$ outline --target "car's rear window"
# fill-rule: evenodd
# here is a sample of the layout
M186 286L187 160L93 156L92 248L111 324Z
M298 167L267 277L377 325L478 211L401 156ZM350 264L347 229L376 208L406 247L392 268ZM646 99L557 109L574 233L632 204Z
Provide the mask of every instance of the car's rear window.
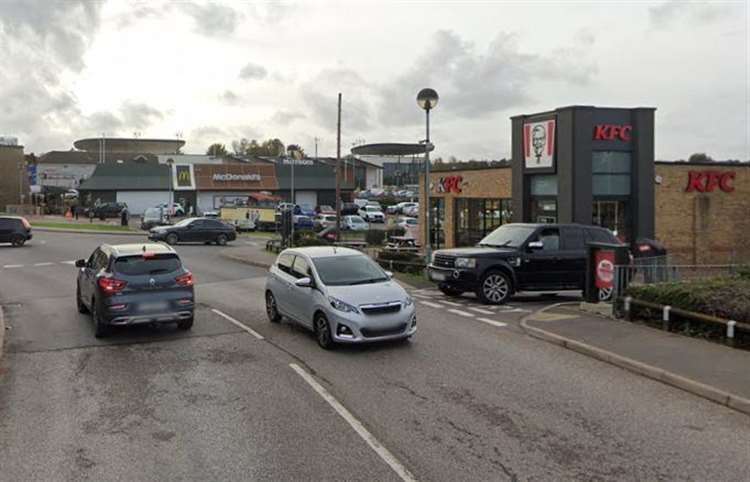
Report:
M167 274L181 269L181 261L176 255L170 254L164 254L162 255L156 255L152 257L143 257L142 255L122 257L116 259L114 266L114 272L129 276L148 275Z

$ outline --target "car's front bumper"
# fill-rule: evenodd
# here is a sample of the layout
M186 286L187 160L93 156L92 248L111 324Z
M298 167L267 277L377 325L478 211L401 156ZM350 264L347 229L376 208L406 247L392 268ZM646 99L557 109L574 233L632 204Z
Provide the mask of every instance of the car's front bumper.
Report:
M328 316L333 340L338 343L347 344L369 343L403 339L413 336L417 330L416 310L413 304L411 306L403 308L397 313L382 315L369 315L339 312L335 310L330 310ZM352 334L342 334L339 330L339 325L343 325L349 328Z
M473 270L467 269L437 267L431 264L428 267L428 276L431 281L441 284L452 286L459 287L467 291L472 290L477 287L478 281L477 275Z

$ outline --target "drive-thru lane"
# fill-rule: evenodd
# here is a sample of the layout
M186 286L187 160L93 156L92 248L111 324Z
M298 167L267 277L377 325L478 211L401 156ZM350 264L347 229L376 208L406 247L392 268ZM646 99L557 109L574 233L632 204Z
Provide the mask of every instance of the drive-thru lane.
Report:
M0 248L0 264L21 264L25 267L0 271L0 301L8 310L11 328L5 376L0 383L0 457L25 476L21 455L31 453L40 474L62 473L71 478L81 475L126 474L136 464L134 477L264 479L394 479L400 476L289 364L295 364L309 374L418 480L467 480L593 478L656 478L737 479L743 472L750 449L750 418L674 389L525 336L518 326L519 319L547 303L534 297L511 301L510 307L486 307L469 298L448 300L433 290L415 292L420 330L411 342L321 351L310 334L289 323L268 324L263 307L264 271L224 260L215 246L178 246L178 251L198 279L196 294L201 305L193 332L186 334L167 329L122 330L100 343L94 339L89 320L74 310L74 268L58 263L88 254L102 237L81 236L61 243L61 234L42 234L46 244L12 251ZM229 316L263 337L259 339L214 311ZM54 261L59 265L28 268L29 264ZM21 426L20 437L10 433Z

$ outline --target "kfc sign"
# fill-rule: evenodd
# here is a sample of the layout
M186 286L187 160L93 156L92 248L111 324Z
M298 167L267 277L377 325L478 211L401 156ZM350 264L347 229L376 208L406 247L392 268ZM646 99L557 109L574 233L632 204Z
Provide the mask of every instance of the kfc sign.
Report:
M463 180L462 176L448 176L444 178L441 177L435 187L436 191L439 193L461 193Z
M555 120L548 120L539 122L525 123L523 127L523 132L524 164L527 169L548 168L554 168L555 129L556 125Z
M632 125L601 124L594 126L594 133L593 140L607 140L609 141L616 140L627 142L631 140Z
M729 193L734 191L733 182L735 178L735 172L707 171L690 171L686 192L698 192L702 193L715 191L718 187L721 191Z

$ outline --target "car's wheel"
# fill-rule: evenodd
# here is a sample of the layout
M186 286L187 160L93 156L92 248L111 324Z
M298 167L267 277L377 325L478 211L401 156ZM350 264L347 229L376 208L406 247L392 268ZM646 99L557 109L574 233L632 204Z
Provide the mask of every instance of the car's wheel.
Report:
M186 331L191 329L195 320L192 316L191 318L177 322L177 328L180 330Z
M330 325L325 315L319 312L315 317L314 325L316 338L318 343L321 348L328 350L332 349L334 346L334 342L331 335Z
M270 321L274 323L278 323L282 317L278 310L278 307L274 296L272 292L268 291L266 294L266 309L267 315Z
M507 275L499 271L491 270L482 276L476 293L478 298L484 303L497 305L505 303L511 294L511 283Z
M228 240L227 236L224 234L219 234L216 239L216 241L217 245L224 246L227 244L227 240Z
M99 313L95 299L92 299L91 308L91 313L95 328L95 338L102 338L106 336L110 333L110 327L103 322Z
M175 245L178 243L179 239L178 235L174 233L171 233L166 236L166 242L170 245Z
M85 314L89 312L88 308L86 307L81 298L80 290L80 286L77 286L76 295L76 301L78 312L82 314Z
M26 240L25 236L19 235L14 235L11 240L11 243L13 247L21 247L25 244Z
M457 297L462 295L463 291L456 288L445 285L441 285L438 287L441 292L447 296L452 297Z

